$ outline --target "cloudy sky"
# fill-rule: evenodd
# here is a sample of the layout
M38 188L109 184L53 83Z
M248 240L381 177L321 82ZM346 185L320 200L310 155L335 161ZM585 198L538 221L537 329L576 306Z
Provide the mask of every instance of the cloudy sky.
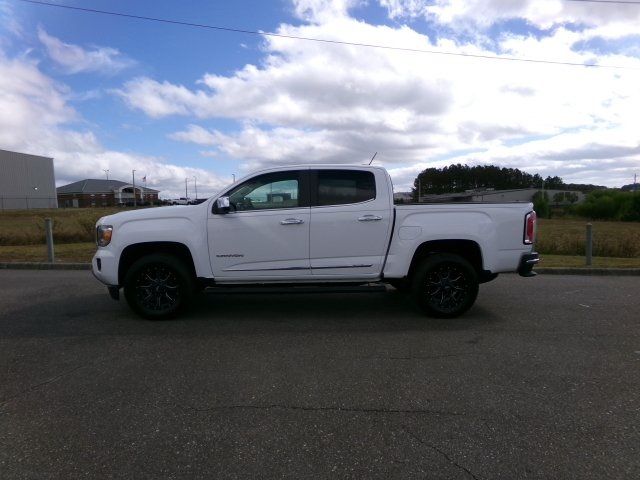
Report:
M560 0L272 0L198 1L50 0L54 3L231 28L277 33L281 36L254 35L190 27L48 7L12 0L0 0L0 148L54 156L58 185L84 178L100 178L108 168L111 178L129 180L132 168L167 197L184 193L185 178L197 177L199 195L209 194L258 167L298 163L365 163L377 151L376 162L390 169L397 191L408 190L420 169L453 163L488 164L515 167L545 176L558 175L569 181L619 186L633 182L633 174L640 172L640 5ZM604 68L486 59L493 56L580 64L595 64ZM292 39L288 36L395 47L376 48Z

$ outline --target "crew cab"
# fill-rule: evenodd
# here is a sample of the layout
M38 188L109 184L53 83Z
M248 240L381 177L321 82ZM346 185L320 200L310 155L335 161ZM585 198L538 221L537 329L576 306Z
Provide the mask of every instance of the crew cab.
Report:
M174 316L189 304L193 294L204 289L237 285L319 285L387 283L400 290L406 290L427 315L449 318L462 314L474 304L481 283L493 280L500 272L516 272L525 277L536 275L532 270L539 256L533 250L536 232L536 216L531 203L471 203L394 205L392 181L386 169L376 166L305 165L261 170L241 179L201 204L183 207L165 207L123 212L101 218L96 225L97 251L92 261L93 275L107 286L112 297L118 300L121 287L129 306L142 317L157 319Z

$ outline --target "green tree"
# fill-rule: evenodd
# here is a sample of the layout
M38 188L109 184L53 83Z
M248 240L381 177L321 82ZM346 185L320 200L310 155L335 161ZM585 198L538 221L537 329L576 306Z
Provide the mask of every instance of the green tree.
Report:
M565 199L571 203L572 205L578 201L579 197L577 193L573 192L565 192Z
M558 204L562 203L565 199L565 192L559 192L553 195L553 202L554 204Z
M458 164L454 164L441 168L429 168L420 173L414 182L414 197L418 197L418 189L421 189L420 195L431 194L454 193L470 190L491 188L498 189L541 188L544 181L546 188L559 187L564 184L559 177L548 177L544 180L539 174L532 175L514 168L502 168L492 165L479 165L473 166Z
M637 194L630 192L625 192L618 190L608 189L606 190L597 190L590 193L583 204L577 206L576 211L581 215L590 218L608 220L640 221L640 200Z
M548 193L543 191L539 191L534 194L533 199L534 209L539 217L544 218L550 218L550 211Z

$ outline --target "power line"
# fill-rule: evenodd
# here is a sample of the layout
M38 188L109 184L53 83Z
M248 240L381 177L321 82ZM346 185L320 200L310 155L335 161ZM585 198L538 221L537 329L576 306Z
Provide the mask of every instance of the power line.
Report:
M598 68L635 70L639 68L617 65L607 65L588 63L584 63L513 57L487 55L458 52L452 52L400 47L385 45L344 41L298 36L220 26L196 23L153 17L79 7L33 0L17 0L22 2L89 13L114 16L184 26L228 32L298 40L321 43L381 49L426 54L463 57L490 60L495 60L568 66Z

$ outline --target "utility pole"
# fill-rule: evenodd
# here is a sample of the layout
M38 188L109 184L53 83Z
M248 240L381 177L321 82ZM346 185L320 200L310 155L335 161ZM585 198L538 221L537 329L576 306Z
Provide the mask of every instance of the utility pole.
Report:
M110 170L108 169L103 169L103 173L104 171L106 175L106 180L109 180L109 174Z
M135 173L136 169L132 170L132 176L133 194L133 203L134 209L137 205L135 189Z
M198 198L197 187L197 177L195 176L193 177L194 181L195 196L195 200L199 199Z
M188 180L190 179L186 178L185 179L185 199L188 199Z
M634 179L633 188L634 194L637 190L637 174L634 174Z
M236 179L236 178L235 174L232 174L233 178L233 183L235 183Z

